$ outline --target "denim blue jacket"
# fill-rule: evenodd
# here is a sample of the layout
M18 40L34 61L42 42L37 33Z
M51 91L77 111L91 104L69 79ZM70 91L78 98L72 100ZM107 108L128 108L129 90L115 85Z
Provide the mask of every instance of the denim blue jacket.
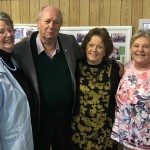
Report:
M0 59L0 150L33 150L33 144L32 131L31 124L30 111L28 102L27 97L20 85L9 71L3 64Z

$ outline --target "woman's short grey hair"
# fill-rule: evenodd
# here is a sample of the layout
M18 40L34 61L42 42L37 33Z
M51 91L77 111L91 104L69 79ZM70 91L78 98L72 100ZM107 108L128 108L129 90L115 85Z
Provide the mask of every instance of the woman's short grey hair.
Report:
M141 37L146 37L149 41L150 43L150 30L143 30L141 29L137 31L132 37L130 41L130 47L131 47L135 40Z
M7 13L3 12L0 11L0 20L4 22L13 29L14 27L14 26L13 22L11 18Z

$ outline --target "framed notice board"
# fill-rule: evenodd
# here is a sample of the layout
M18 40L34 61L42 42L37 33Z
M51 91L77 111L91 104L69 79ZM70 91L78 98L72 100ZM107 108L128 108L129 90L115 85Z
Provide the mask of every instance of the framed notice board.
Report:
M132 26L79 26L75 26L73 27L61 27L60 32L61 33L74 35L78 43L81 44L85 36L88 32L91 29L96 27L101 28L106 28L108 31L110 35L114 45L114 49L112 55L111 53L110 58L112 58L122 63L125 63L131 60L130 47L130 41L132 34ZM32 32L37 30L37 28L35 24L15 24L16 33L15 34L15 41L16 43L20 41L23 38L21 37L26 37L30 36Z

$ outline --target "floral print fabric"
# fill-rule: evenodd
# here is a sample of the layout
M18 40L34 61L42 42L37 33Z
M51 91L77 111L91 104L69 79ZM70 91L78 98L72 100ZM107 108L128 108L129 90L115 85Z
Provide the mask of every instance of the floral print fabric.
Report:
M115 113L115 121L113 127L113 131L111 137L115 140L121 143L122 143L129 148L136 150L150 150L150 70L146 71L137 71L134 67L134 61L132 61L126 64L125 65L125 72L119 84L116 96L117 105Z

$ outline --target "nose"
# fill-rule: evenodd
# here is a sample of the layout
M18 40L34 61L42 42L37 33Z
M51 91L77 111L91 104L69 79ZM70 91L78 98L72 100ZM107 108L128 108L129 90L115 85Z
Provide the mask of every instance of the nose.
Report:
M52 21L50 21L49 26L49 28L53 28L54 26L54 22Z
M11 36L12 35L7 29L5 32L6 37L7 36Z
M143 46L139 46L138 51L143 51L144 46L143 48Z
M95 52L96 50L97 52L97 46L94 46L92 50Z

